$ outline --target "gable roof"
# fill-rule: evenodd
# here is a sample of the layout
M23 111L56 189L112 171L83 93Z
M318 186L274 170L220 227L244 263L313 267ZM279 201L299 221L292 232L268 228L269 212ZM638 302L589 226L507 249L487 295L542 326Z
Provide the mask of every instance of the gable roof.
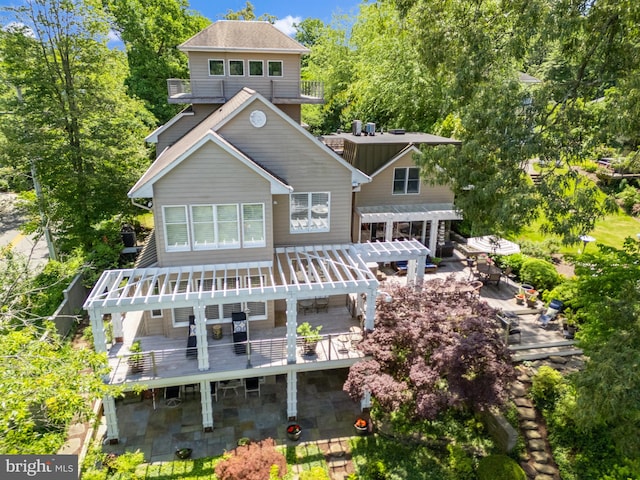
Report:
M221 20L213 23L177 47L182 51L236 52L241 51L280 53L306 54L311 51L268 22L254 21Z
M391 166L408 152L413 150L413 153L420 153L420 150L413 144L409 144L390 160L383 165L377 170L371 174L372 179L386 169Z
M175 143L162 152L128 193L129 198L148 198L153 196L153 184L160 179L193 153L208 142L212 142L246 165L271 183L271 194L287 194L293 191L292 187L283 180L231 144L218 132L223 126L255 101L260 101L264 106L280 117L300 133L314 142L320 151L333 158L352 173L352 183L365 183L370 182L371 178L349 164L334 152L325 148L322 143L283 112L255 91L245 87L227 102L188 132Z

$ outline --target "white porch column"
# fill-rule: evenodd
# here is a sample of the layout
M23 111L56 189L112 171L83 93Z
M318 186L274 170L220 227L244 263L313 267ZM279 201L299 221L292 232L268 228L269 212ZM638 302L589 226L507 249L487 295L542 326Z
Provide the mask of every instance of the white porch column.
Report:
M361 400L361 410L363 410L366 408L370 408L371 406L371 394L369 391L365 391L363 396Z
M194 307L197 345L198 368L200 371L209 370L209 360L207 336L206 328L205 307L202 305L198 305Z
M287 416L289 420L295 420L297 417L297 373L293 371L287 372Z
M377 292L378 291L374 288L368 290L367 295L366 305L365 322L365 331L373 331L374 327L375 311Z
M431 226L430 231L428 248L430 249L432 255L435 255L437 244L438 233L439 225L439 221L436 219L431 220Z
M119 434L116 411L115 402L114 397L110 396L104 396L103 399L104 414L106 422L107 432L107 440L111 443L117 443L119 439Z
M393 220L386 222L385 233L385 241L389 242L393 240Z
M423 283L424 279L426 260L426 255L422 256L420 256L417 261L418 263L416 282L417 285L421 285Z
M122 343L124 335L123 322L126 316L126 311L121 313L116 313L112 314L112 318L111 322L112 322L114 342L117 343Z
M104 322L102 318L102 311L98 309L90 309L88 311L93 334L95 351L98 353L104 353L107 351L106 340Z
M296 333L297 325L297 300L293 295L286 298L286 329L287 351L287 361L290 365L296 363L297 351L296 352L297 332Z
M364 296L362 293L358 292L356 294L356 316L360 316L364 317ZM363 322L361 320L361 327Z
M412 259L407 261L407 284L409 285L415 283L416 279L416 277L417 263L415 259Z
M202 413L203 431L212 431L214 426L211 395L211 386L209 381L201 381L200 384L201 406Z

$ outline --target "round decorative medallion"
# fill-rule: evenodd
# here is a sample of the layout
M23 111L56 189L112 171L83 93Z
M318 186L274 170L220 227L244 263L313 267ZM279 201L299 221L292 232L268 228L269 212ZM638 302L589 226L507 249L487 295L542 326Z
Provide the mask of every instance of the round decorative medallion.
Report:
M266 124L266 116L264 112L260 110L255 110L251 112L250 117L250 121L253 126L257 128L260 128Z

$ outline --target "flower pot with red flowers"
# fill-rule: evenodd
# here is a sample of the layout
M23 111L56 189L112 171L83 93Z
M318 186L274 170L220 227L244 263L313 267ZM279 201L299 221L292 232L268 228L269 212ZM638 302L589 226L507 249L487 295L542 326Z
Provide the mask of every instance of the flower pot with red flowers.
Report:
M299 440L302 432L302 430L301 425L293 423L295 424L290 424L288 425L286 430L287 436L290 440L295 441Z
M369 431L369 422L365 419L361 417L357 418L354 424L354 428L358 436L362 436L366 435Z

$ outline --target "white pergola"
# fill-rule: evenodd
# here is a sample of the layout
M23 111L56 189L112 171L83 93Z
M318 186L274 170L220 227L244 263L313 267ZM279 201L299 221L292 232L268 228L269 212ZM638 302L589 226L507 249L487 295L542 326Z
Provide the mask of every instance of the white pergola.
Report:
M424 264L430 251L417 240L405 241L334 245L277 247L272 261L169 267L156 267L105 271L96 284L84 304L91 320L96 351L107 352L103 315L138 310L192 307L195 314L198 368L202 374L210 369L209 360L205 308L210 305L248 301L286 300L286 335L287 363L296 364L297 301L302 299L342 294L364 293L367 299L365 311L365 329L372 330L374 324L375 304L379 283L367 263L408 260L408 282L422 282L425 269L416 267ZM108 439L117 441L118 429L114 397L107 396L103 399L107 424ZM209 382L204 380L200 382L204 429L213 428L213 423ZM287 410L290 417L297 416L296 395L296 374L293 369L287 372ZM113 331L115 337L122 334L122 323L120 315L112 315ZM239 282L229 280L241 277L261 278L259 282L240 287ZM362 295L357 295L359 303L358 308L362 310Z

